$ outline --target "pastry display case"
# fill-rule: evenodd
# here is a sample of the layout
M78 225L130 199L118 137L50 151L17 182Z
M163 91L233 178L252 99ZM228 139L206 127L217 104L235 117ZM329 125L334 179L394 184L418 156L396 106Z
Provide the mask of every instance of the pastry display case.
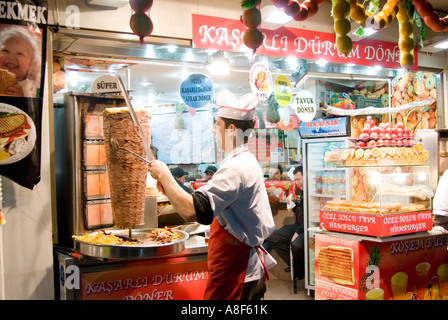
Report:
M432 206L431 169L429 165L430 154L421 141L416 140L403 146L381 144L359 147L358 138L344 137L333 138L304 139L303 147L305 159L304 164L305 215L306 244L305 261L307 289L314 289L315 273L315 229L320 230L380 238L432 230Z
M348 198L333 198L323 202L319 211L320 229L379 237L384 237L432 230L432 209L431 202L432 192L430 186L430 174L428 166L420 165L405 165L401 166L396 164L382 165L370 166L344 167L350 177L347 186L350 190Z
M432 214L431 199L433 195L429 162L429 152L420 140L413 138L389 140L380 142L371 136L366 138L351 138L348 147L326 151L325 158L336 167L340 167L347 171L350 178L346 187L350 190L346 199L335 197L323 203L319 212L321 228L327 230L381 237L413 233L432 229ZM382 128L386 129L386 124L382 123Z

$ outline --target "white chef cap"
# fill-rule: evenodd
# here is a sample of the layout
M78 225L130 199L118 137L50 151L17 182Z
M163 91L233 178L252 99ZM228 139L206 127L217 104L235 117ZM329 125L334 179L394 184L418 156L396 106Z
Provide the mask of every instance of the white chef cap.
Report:
M249 93L244 95L237 99L230 91L226 90L221 90L217 95L216 101L218 109L217 116L230 119L239 120L250 120L254 119L255 109L259 102L255 94Z

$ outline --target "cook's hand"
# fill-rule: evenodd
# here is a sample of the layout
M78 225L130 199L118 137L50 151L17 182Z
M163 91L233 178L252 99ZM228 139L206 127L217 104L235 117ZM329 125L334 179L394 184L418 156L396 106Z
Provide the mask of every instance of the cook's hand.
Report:
M18 84L16 82L16 84L8 88L5 93L7 95L20 97L24 97L24 95L22 87Z
M162 180L168 176L168 177L172 174L166 164L158 160L154 160L149 162L149 171L152 177L158 181Z

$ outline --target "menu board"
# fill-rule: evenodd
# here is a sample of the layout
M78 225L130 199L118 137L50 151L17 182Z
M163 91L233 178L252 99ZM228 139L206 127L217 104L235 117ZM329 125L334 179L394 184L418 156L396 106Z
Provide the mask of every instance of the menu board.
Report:
M187 164L210 163L215 162L216 157L214 136L211 130L213 126L213 118L209 111L197 112L194 116L188 113L183 113L181 116L183 122L182 129L176 129L176 122L181 121L178 114L153 114L152 119L152 143L157 149L157 159L169 164Z

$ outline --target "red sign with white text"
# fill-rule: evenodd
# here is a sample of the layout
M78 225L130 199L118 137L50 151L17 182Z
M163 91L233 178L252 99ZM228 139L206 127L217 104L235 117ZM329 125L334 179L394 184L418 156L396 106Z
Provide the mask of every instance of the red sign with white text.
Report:
M205 290L206 283L208 278L207 263L206 259L199 261L186 261L185 258L172 258L165 260L159 260L154 263L135 263L125 264L123 267L109 270L82 273L81 282L82 286L81 295L81 300L202 300Z
M431 211L412 212L395 214L381 215L357 213L320 210L320 224L322 229L347 233L382 237L426 231L432 229L433 224Z
M335 34L294 28L281 27L275 30L262 29L264 40L262 46L257 49L257 54L270 56L293 57L314 60L324 59L330 62L341 63L353 63L357 65L370 66L378 65L385 68L398 69L402 68L399 62L400 53L398 44L394 43L375 40L365 39L353 43L353 48L350 54L346 57L338 52L335 42ZM251 50L244 45L242 39L245 28L240 20L229 19L193 14L193 43L195 48L234 52L250 52ZM417 46L414 50L415 62L411 70L417 70L418 65L417 56Z

